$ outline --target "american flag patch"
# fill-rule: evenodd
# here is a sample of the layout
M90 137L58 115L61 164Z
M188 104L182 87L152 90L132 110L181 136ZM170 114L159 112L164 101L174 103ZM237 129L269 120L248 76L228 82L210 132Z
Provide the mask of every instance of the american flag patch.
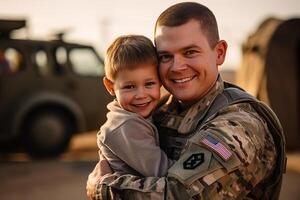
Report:
M225 146L223 144L213 137L209 135L208 135L204 137L201 142L207 146L219 155L222 159L226 161L232 156L232 152Z

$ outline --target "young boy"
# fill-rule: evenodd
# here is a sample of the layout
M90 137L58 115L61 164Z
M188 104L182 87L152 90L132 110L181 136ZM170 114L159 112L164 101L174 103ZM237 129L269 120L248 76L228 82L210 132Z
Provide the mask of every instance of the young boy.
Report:
M158 77L157 68L158 62L155 48L150 40L144 36L134 35L120 36L111 44L107 51L105 61L105 67L106 77L102 80L108 92L117 98L113 102L109 103L107 107L109 111L107 115L107 120L98 133L98 145L103 156L107 158L111 167L116 173L149 176L164 176L173 161L168 159L167 155L160 149L157 129L151 122L151 116L152 110L156 107L160 97L160 90L161 84Z

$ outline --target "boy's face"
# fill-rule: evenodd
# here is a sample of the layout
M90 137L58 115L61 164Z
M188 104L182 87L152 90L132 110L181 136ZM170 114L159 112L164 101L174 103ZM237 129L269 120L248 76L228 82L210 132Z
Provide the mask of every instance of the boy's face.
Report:
M182 25L174 27L162 26L157 27L155 39L160 62L159 69L159 73L163 84L170 93L183 102L192 102L200 100L208 91L212 87L216 80L218 75L218 65L222 64L224 60L227 46L226 41L221 41L213 48L211 48L206 37L202 31L199 22L195 20L191 20Z
M148 117L156 106L160 98L160 90L161 84L158 77L157 70L157 66L149 64L143 64L132 70L123 70L119 72L116 77L113 85L113 89L116 96L117 100L122 108L128 111L136 113L144 117Z

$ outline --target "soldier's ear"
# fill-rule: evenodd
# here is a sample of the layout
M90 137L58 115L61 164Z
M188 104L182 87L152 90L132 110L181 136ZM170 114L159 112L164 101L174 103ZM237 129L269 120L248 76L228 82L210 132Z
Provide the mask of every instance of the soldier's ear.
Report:
M113 82L106 77L103 78L103 83L107 91L113 96L115 96L115 94L113 86Z
M217 44L215 48L216 54L216 61L217 65L222 65L225 59L227 48L227 44L225 40L220 40Z

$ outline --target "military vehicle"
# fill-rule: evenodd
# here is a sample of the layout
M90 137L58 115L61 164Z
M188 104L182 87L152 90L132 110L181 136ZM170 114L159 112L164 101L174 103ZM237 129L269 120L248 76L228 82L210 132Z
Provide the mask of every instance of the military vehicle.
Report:
M54 40L17 39L12 37L12 32L22 28L26 28L26 20L3 20L0 20L0 145L3 149L17 144L25 147L32 156L55 156L65 151L69 144L71 137L77 133L98 129L105 120L106 112L106 105L111 99L102 84L102 78L104 75L103 61L92 46L67 42L63 40L62 34Z
M286 141L288 150L300 150L300 73L300 18L293 18L284 20L276 18L268 18L261 24L253 34L251 34L243 45L243 55L241 68L237 71L236 83L252 94L271 106L277 115L281 122L285 133Z

